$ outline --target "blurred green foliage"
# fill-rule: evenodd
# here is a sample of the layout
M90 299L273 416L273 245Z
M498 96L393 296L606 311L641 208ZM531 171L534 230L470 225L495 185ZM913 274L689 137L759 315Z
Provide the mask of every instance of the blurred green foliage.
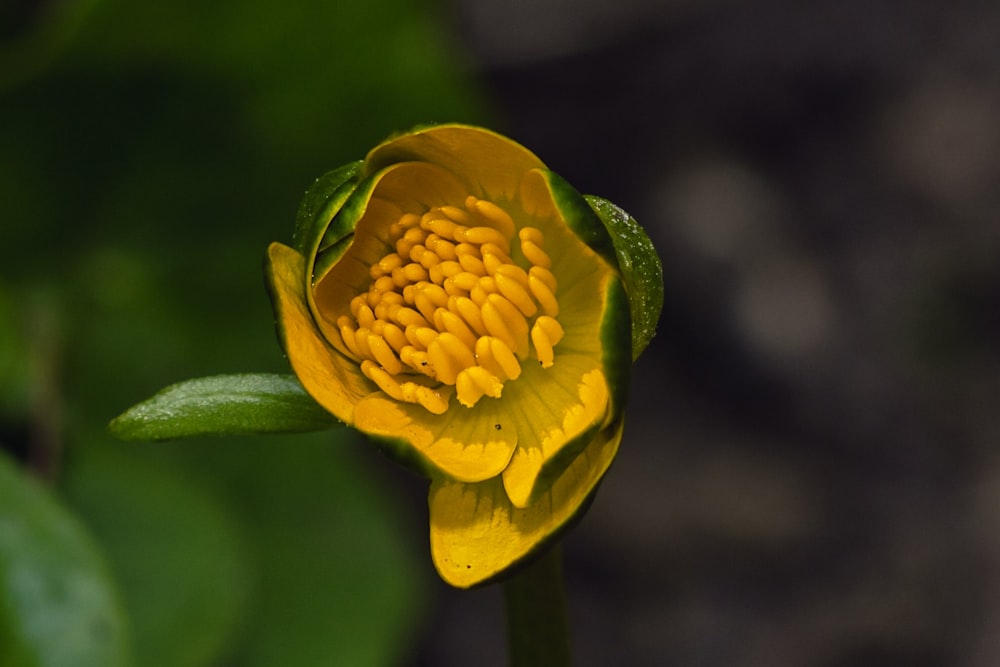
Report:
M285 372L259 267L268 241L290 241L299 198L322 172L355 159L393 131L430 121L484 122L483 106L435 7L416 0L298 1L294 2L68 0L26 4L4 12L0 43L0 445L51 483L47 491L12 470L0 477L0 537L14 530L42 535L70 523L92 570L105 599L122 601L127 619L103 627L109 647L132 653L136 666L169 667L403 663L425 611L433 573L422 537L426 517L370 468L365 444L345 429L315 435L201 440L152 445L116 442L106 433L107 420L166 385L190 377L246 371ZM0 586L9 594L10 564L48 546L0 540ZM0 650L33 643L9 608L0 613ZM72 649L70 629L46 640L49 653ZM30 657L26 648L17 665L89 664ZM45 511L19 512L36 495L47 497Z

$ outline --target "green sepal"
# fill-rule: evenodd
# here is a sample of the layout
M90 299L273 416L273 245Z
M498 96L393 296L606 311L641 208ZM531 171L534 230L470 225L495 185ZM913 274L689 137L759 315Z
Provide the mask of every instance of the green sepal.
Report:
M134 406L112 421L109 428L114 435L124 440L162 440L201 436L219 436L307 432L329 429L342 424L309 396L294 375L272 374L240 374L208 377L190 380L169 386L149 399Z
M658 255L650 239L643 228L626 212L611 202L595 196L585 194L584 198L606 227L611 237L628 294L632 318L632 359L637 359L654 336L662 307L664 296L662 266Z
M343 198L339 201L336 213L327 223L323 234L318 243L313 249L313 255L305 254L307 261L311 284L315 286L341 258L351 245L355 228L366 210L377 182L377 178L370 176L350 184L350 190L343 193ZM361 163L355 163L360 170Z
M320 249L331 222L357 184L357 178L363 162L357 161L340 167L321 176L306 192L298 207L296 228L293 237L293 247L307 258L312 258Z
M78 667L125 667L131 664L127 625L120 599L104 557L91 535L43 486L19 469L0 450L0 665L7 667L69 666Z

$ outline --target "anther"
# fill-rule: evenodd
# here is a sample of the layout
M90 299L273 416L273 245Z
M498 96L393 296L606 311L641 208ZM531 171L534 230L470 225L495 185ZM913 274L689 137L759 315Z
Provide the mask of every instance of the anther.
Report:
M466 198L466 207L470 209L474 209L482 216L507 239L513 236L515 229L515 225L509 214L501 208L492 202L485 200L477 199L473 197Z
M494 281L500 294L507 298L525 317L529 317L534 316L537 311L537 307L528 292L519 281L502 273L497 273L494 277Z
M407 230L419 224L421 217L413 213L407 213L402 215L397 224L404 230ZM401 231L400 235L402 235Z
M367 303L361 303L357 311L356 316L358 323L361 327L370 327L376 318L372 309Z
M463 295L456 296L449 297L448 304L448 309L460 316L469 326L474 332L481 336L487 333L479 307L468 297Z
M417 402L431 413L440 415L445 413L448 408L448 403L447 398L437 391L425 386L416 385L416 394Z
M372 284L371 289L377 292L386 293L392 293L395 289L395 284L390 276L384 275L376 279Z
M531 338L538 359L543 368L550 368L554 362L554 356L553 347L564 337L564 331L558 321L551 317L543 316L537 318L531 330Z
M436 284L442 284L445 279L455 275L463 270L462 266L457 261L451 260L445 260L433 266L428 272L429 280Z
M478 365L487 369L502 380L517 379L521 372L521 367L516 357L508 346L500 339L490 336L482 336L476 341L475 352Z
M393 398L401 401L405 400L399 383L386 371L373 362L367 359L361 362L361 370L363 374L377 384L381 390Z
M434 321L439 331L444 332L446 331L458 337L464 345L470 349L474 348L477 337L461 317L446 308L438 308L434 314Z
M506 298L499 294L490 294L487 298L488 304L493 305L506 324L507 328L511 335L514 343L512 350L522 359L527 357L530 353L529 344L529 329L527 321L517 308Z
M427 348L428 359L435 369L438 380L446 384L454 385L459 372L465 368L475 363L471 352L453 334L443 333Z
M409 283L416 283L420 281L427 280L428 276L427 270L420 263L409 263L403 267L403 275Z
M381 275L385 275L390 274L393 269L403 266L403 259L399 254L391 253L382 258L376 265Z
M521 250L526 259L533 265L547 269L551 267L551 258L539 246L531 242L521 241Z
M403 372L402 365L395 355L388 343L380 336L374 333L368 335L367 344L373 358L389 373L394 375Z
M421 222L421 228L433 233L447 240L456 240L456 230L460 229L465 230L464 226L458 225L450 220L444 219L439 217Z
M529 274L528 279L528 285L529 289L545 315L552 317L558 316L559 310L558 301L548 285L533 274Z
M415 246L422 243L426 237L426 232L418 227L414 227L407 230L405 234L396 242L395 247L399 256L404 257L409 257L410 253Z
M471 272L464 272L454 275L449 279L454 286L468 293L478 285L480 280L480 276Z
M465 241L478 245L487 243L494 244L501 248L505 254L509 254L510 248L508 239L499 231L491 227L480 226L478 227L470 227L465 232Z
M392 317L398 325L405 330L408 326L425 327L428 325L427 320L417 311L411 308L403 306L397 309Z
M382 328L382 336L391 347L398 353L408 342L403 330L398 326L391 322L385 322Z
M462 267L465 271L480 276L486 273L483 260L478 257L478 250L475 254L468 252L459 255L458 260Z
M474 366L461 370L456 379L456 393L459 401L462 405L472 408L485 394L498 399L501 395L503 385L501 381L483 367Z
M400 360L410 368L433 379L435 378L434 368L430 363L428 357L427 352L423 350L419 350L412 346L405 346L400 352Z
M360 357L370 359L374 358L368 344L368 339L370 332L368 328L360 327L354 331L354 341Z
M492 303L488 301L482 305L481 310L482 318L485 326L490 335L498 339L511 350L515 350L517 346L514 336L499 309Z
M405 328L404 334L409 341L418 349L426 350L430 345L438 336L438 331L428 326L412 327Z
M548 269L540 266L534 266L529 269L528 273L548 286L553 293L557 291L558 285L556 278L552 272Z
M460 224L465 225L469 224L470 220L469 214L467 211L455 206L442 206L437 209L448 218L453 221Z
M441 260L455 260L457 257L455 250L455 244L442 238L435 234L429 234L425 242L426 247L433 251Z
M342 340L350 352L356 359L360 360L363 356L356 343L355 330L353 327L348 324L340 324L339 329Z

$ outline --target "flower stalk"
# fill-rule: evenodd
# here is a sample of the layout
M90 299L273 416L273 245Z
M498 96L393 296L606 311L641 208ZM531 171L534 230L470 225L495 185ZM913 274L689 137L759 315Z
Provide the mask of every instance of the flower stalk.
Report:
M539 558L516 572L503 583L506 614L510 667L568 667L571 663L571 657L560 545L556 544Z

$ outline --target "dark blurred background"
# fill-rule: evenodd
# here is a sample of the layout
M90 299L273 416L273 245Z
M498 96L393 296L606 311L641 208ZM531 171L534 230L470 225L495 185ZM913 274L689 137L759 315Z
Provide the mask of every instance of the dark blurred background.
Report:
M651 234L665 265L666 301L658 335L635 368L625 443L590 512L564 545L577 664L748 666L1000 665L1000 344L1000 4L993 2L693 2L644 0L245 2L132 4L117 0L10 3L0 17L0 442L45 475L106 551L132 623L137 665L505 665L500 591L454 592L436 580L427 551L424 482L390 465L350 434L122 446L102 431L109 417L172 381L220 372L284 371L258 269L267 242L289 238L300 193L320 172L357 158L392 131L430 120L486 123L524 143L583 192L599 194L627 208Z

